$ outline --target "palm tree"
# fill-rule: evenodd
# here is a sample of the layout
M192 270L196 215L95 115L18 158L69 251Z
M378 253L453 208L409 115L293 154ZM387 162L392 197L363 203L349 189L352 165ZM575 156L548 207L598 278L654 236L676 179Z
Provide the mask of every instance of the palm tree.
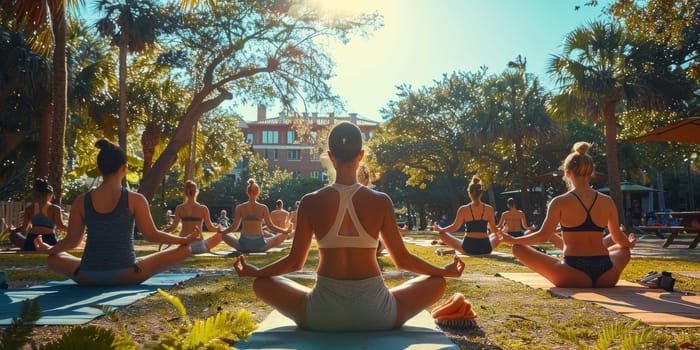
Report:
M97 0L96 5L97 10L105 15L96 24L99 32L103 35L111 38L113 44L119 48L119 118L118 135L120 147L127 151L126 89L127 69L127 53L139 53L147 50L156 43L159 27L162 22L162 16L155 4L149 0Z
M51 183L56 191L56 201L60 202L63 170L63 149L66 115L66 98L67 80L65 46L65 10L68 5L75 5L76 0L49 0L43 1L19 0L12 2L3 2L3 9L15 19L30 30L39 33L34 38L34 47L39 53L53 56L53 81L52 92L53 110L43 113L41 124L41 136L35 175L41 177L48 176Z
M553 115L565 118L573 116L585 116L594 121L598 121L602 115L605 132L605 150L607 162L608 181L612 197L616 204L620 221L624 218L623 198L620 186L620 175L618 164L616 113L626 103L635 103L634 99L645 99L653 92L648 87L632 84L638 80L631 72L630 68L633 64L631 57L637 45L621 26L614 23L605 23L596 21L576 29L565 37L562 54L553 56L549 63L548 72L554 76L557 84L561 87L560 94L553 98L551 109Z
M526 74L526 59L518 55L515 61L508 62L509 69L500 75L495 77L485 84L485 96L488 101L485 113L478 120L478 126L474 131L475 137L485 143L489 143L499 140L514 151L519 185L521 190L522 209L526 212L530 212L529 185L529 176L526 158L527 148L557 136L561 134L559 126L555 124L546 109L546 105L548 97L538 79L531 74Z

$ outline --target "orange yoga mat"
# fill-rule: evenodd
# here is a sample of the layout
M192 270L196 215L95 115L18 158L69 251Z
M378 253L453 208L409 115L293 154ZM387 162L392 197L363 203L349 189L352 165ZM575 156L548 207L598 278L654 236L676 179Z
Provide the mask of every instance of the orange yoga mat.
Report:
M667 292L662 289L654 289L645 287L632 282L624 281L619 281L616 287L612 288L559 288L537 273L498 273L499 276L524 284L533 288L545 289L555 296L568 297L584 301L592 302L611 310L641 321L651 326L668 327L700 327L700 296L695 294L681 291Z

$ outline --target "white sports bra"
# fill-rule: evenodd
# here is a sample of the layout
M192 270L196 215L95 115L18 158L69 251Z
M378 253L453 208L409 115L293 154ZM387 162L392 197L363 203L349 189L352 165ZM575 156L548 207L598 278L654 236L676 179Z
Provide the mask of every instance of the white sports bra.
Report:
M344 248L348 247L355 248L377 248L378 239L374 238L365 230L357 216L353 204L352 199L354 195L363 185L357 183L353 185L334 184L329 186L339 192L339 203L336 218L328 233L321 239L317 241L318 248ZM347 212L357 232L357 235L340 235L340 229Z

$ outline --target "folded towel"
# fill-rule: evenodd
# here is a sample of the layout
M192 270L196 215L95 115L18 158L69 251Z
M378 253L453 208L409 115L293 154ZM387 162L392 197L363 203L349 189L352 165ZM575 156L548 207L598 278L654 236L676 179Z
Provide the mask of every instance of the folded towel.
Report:
M432 312L431 315L435 320L438 325L455 328L468 328L476 326L475 318L477 317L472 308L472 305L465 298L463 294L459 293L455 293L452 297L442 304L437 306Z

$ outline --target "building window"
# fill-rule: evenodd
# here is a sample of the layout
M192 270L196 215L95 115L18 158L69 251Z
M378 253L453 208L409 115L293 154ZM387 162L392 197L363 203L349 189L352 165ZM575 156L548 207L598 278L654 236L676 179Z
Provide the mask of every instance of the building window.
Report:
M288 153L287 160L290 161L300 161L301 159L301 154L300 150L289 150Z
M269 158L268 153L268 149L264 149L263 152L263 159L267 160Z
M315 170L317 171L311 171L310 177L321 180L323 172L321 171L319 171Z
M311 150L310 153L310 160L313 161L319 161L320 159L320 155L321 151L319 150Z
M273 150L272 160L274 161L278 161L279 159L279 152L276 148L275 150Z
M293 130L288 130L287 133L287 144L294 144L294 143L296 140L296 132Z
M255 143L254 142L254 138L253 133L247 133L246 136L246 143L251 144Z
M262 131L262 144L278 144L279 142L278 137L278 131L275 131L266 130Z

